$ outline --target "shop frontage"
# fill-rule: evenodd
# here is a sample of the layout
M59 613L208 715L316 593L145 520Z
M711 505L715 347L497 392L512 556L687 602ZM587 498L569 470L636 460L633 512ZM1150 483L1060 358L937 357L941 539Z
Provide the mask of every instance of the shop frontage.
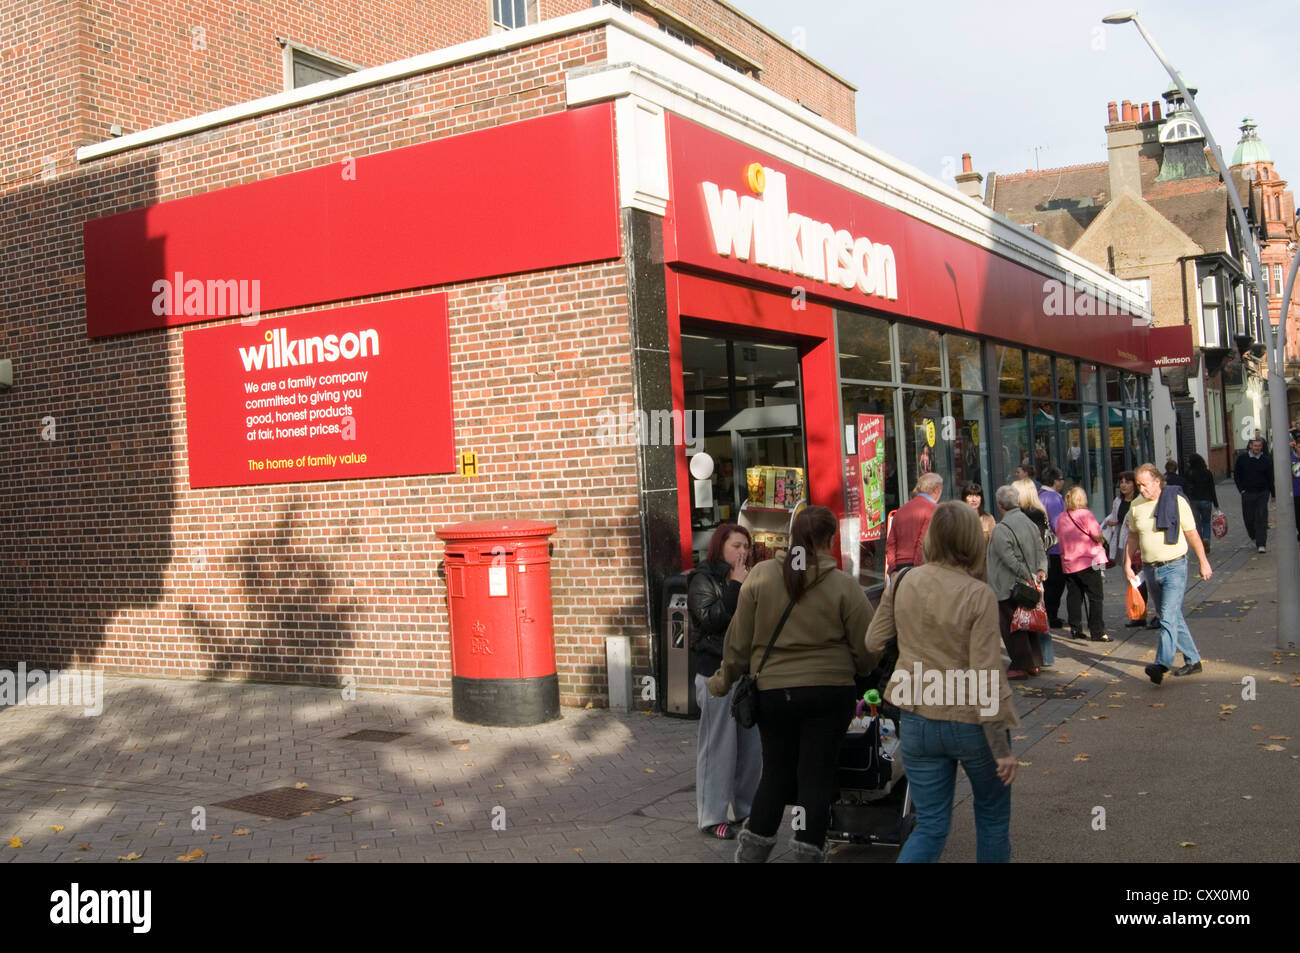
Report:
M549 555L557 679L563 705L604 704L615 680L658 675L653 659L664 634L664 579L695 564L717 524L743 518L773 551L798 505L828 505L841 521L841 562L867 585L881 575L884 521L925 471L992 490L1018 464L1059 466L1104 511L1117 473L1150 455L1145 314L1127 287L744 77L625 17L592 10L349 78L350 88L205 117L82 149L77 223L57 235L52 287L86 286L30 326L16 364L15 417L58 420L59 436L21 458L17 479L47 501L22 510L23 557L6 563L12 590L1 647L13 657L155 675L343 683L449 693L451 682L445 549L435 530L470 519L533 519L555 525ZM508 91L499 78L529 67L539 78L526 94ZM501 95L463 104L466 77L479 79ZM689 472L700 452L713 459L707 479Z

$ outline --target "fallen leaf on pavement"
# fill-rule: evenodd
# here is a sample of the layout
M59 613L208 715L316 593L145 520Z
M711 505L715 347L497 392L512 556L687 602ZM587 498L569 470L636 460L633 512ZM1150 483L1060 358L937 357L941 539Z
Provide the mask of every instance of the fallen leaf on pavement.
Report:
M198 847L188 852L182 854L177 857L178 862L187 863L196 860L204 856L204 851Z
M1137 792L1138 796L1146 796L1149 792L1144 791L1141 791Z
M585 704L585 709L592 709L594 708L594 704L592 701L588 701L586 705Z
M1290 736L1282 735L1271 735L1267 737L1271 740L1290 740Z
M1017 735L1013 736L1013 740L1023 740L1027 738L1027 735Z
M1243 794L1242 799L1250 800L1253 799L1253 796L1249 795L1244 795Z
M309 787L308 783L304 782L298 782L293 786L297 789L305 789Z
M582 848L578 847L573 847L574 852L580 853L582 852Z
M17 837L11 837L9 840L9 847L14 848L21 848L23 845L21 839Z
M323 855L309 855L306 859L306 861L311 862L317 861L325 859Z
M463 751L468 750L470 746L467 743L462 745L458 746L457 750Z
M56 833L62 832L66 828L62 825L51 825L50 829Z
M1148 707L1157 708L1161 708L1165 707L1165 703L1150 703Z
M217 834L213 834L210 839L214 841L217 840L222 839L223 835Z
M1286 684L1287 680L1286 678L1278 676L1273 676L1269 678L1269 682L1274 682Z
M1220 711L1231 711L1236 710L1237 706L1235 705L1228 705L1220 704Z
M1018 766L1031 766L1033 762L1023 761L1018 761Z
M349 809L344 811L345 815L352 815L356 813L356 811L354 810Z
M253 832L248 828L236 828L233 833L238 836L244 836L249 835Z
M1111 692L1108 697L1115 698L1123 697L1128 693L1124 692Z
M1281 751L1286 750L1284 746L1274 744L1264 745L1263 750L1268 751Z
M1073 759L1073 761L1086 761L1090 759L1088 754L1081 753L1076 755Z
M1251 725L1251 730L1255 731L1259 731L1263 730L1261 725Z
M1071 740L1068 735L1064 734L1063 733L1061 737L1057 739L1057 743L1065 744L1072 743L1072 738Z
M1108 704L1107 707L1111 709L1120 709L1124 707L1122 704Z
M90 844L82 844L77 846L80 851L88 851L92 849Z
M654 769L650 768L646 768L644 773L656 773Z
M1189 848L1197 846L1194 842L1187 841L1183 842L1180 842L1179 847Z
M444 805L444 801L440 800L436 802L431 806L437 807L440 807Z
M134 861L140 859L142 855L135 852L131 852L126 855L117 857L118 861Z

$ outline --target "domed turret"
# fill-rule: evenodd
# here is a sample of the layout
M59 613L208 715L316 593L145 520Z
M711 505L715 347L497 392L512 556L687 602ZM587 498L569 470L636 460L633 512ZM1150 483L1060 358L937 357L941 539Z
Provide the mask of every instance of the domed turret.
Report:
M1256 124L1251 117L1245 117L1240 128L1242 136L1236 147L1230 163L1232 167L1262 163L1272 163L1271 155L1268 149L1256 133Z

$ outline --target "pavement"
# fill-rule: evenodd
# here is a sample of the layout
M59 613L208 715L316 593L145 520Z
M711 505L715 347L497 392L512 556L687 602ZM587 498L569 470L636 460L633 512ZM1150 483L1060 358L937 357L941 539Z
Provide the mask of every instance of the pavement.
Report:
M378 691L153 679L105 676L102 714L86 716L81 708L25 703L0 709L0 860L7 862L123 863L220 862L725 862L735 845L702 836L695 827L694 784L697 723L657 714L565 709L559 721L531 728L487 728L455 722L448 699ZM1013 743L1021 765L1013 795L1013 858L1018 861L1294 861L1300 858L1300 820L1293 797L1300 784L1300 654L1276 650L1276 579L1272 556L1259 556L1245 536L1230 483L1226 485L1230 534L1213 544L1213 579L1191 585L1184 608L1204 660L1205 673L1151 685L1141 670L1153 657L1158 632L1122 628L1124 580L1118 569L1107 573L1107 620L1117 641L1106 646L1056 635L1056 666L1014 689L1022 723ZM961 783L944 861L972 861L976 844L970 800ZM268 806L222 804L279 789L302 801L277 818ZM892 862L896 850L840 845L832 862ZM390 739L346 739L362 730L401 733ZM791 860L784 838L773 859ZM1291 543L1285 532L1270 543Z

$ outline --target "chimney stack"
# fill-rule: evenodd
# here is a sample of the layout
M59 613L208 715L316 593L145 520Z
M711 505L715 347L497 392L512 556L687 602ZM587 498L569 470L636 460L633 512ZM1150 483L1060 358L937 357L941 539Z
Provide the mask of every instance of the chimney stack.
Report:
M1120 120L1119 119L1117 108L1117 103L1113 101L1108 103L1108 121L1112 124Z
M1122 100L1119 122L1113 121L1114 113L1112 108L1108 107L1108 112L1112 120L1106 127L1108 142L1108 163L1110 200L1114 200L1127 190L1141 198L1141 184L1138 158L1143 139L1143 134L1137 125L1142 111L1129 100Z
M1162 117L1161 114L1161 105L1159 101L1153 101L1151 105L1152 109L1152 118L1156 121L1160 121Z
M1151 120L1150 104L1144 102L1141 105L1141 119L1143 122L1147 122Z
M977 201L982 201L981 186L983 175L973 170L973 165L970 153L963 153L962 158L962 171L954 177L958 190L964 195Z

